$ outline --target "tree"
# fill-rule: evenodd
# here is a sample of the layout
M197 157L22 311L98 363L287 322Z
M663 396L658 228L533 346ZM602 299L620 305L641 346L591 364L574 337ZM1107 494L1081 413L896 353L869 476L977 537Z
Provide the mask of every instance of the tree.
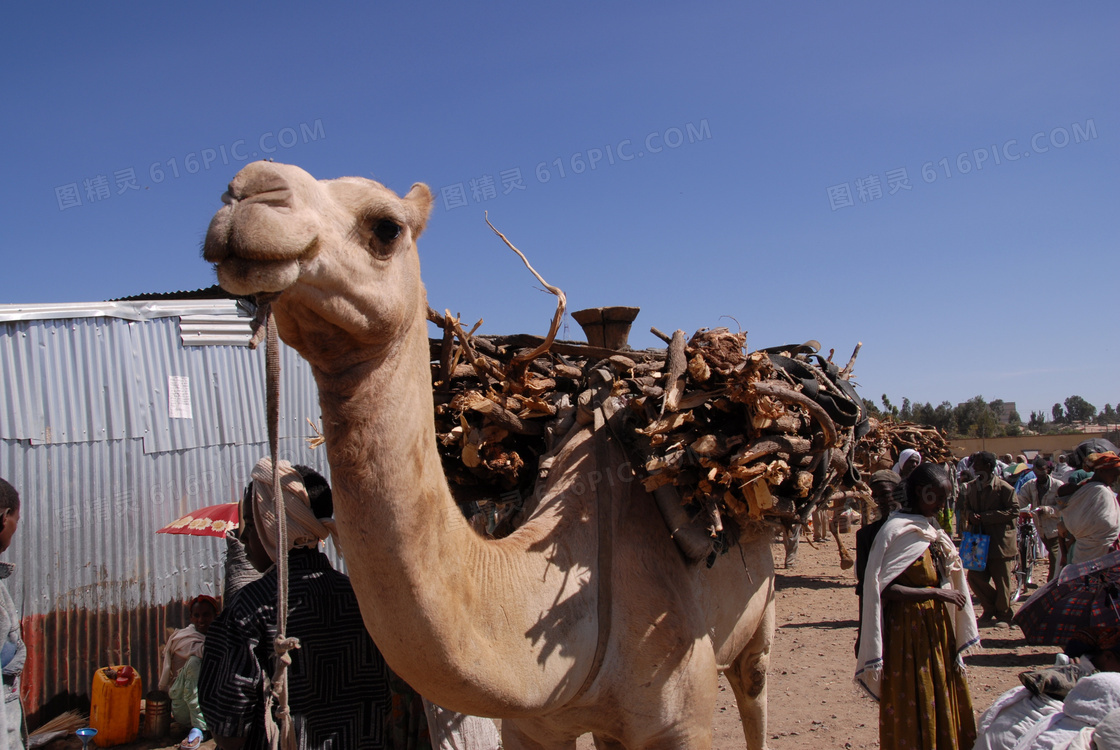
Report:
M977 396L955 407L954 414L958 432L963 435L975 434L975 426L983 413L991 413L991 409L982 396ZM992 419L998 424L993 412ZM989 434L983 437L993 436Z
M979 412L972 428L972 433L975 437L986 438L999 436L1002 432L1001 426L995 412L988 408Z
M1110 404L1106 404L1097 417L1097 423L1101 425L1106 425L1115 423L1119 421L1117 413Z
M1075 395L1067 398L1064 403L1067 417L1070 422L1087 422L1092 420L1096 414L1097 408L1079 396Z
M1027 426L1032 431L1041 433L1045 428L1046 421L1044 413L1032 411Z
M955 417L953 405L948 401L943 401L933 412L932 425L950 435L957 434L958 428Z
M882 394L881 398L884 408L884 414L889 415L897 418L900 410L891 403L886 394Z
M878 419L882 419L884 415L882 411L878 408L874 402L865 398L862 401L865 412L868 416Z
M1059 403L1055 403L1052 408L1052 416L1054 422L1060 424L1065 422L1066 420L1062 405Z
M913 416L914 418L911 402L908 398L904 397L902 402L902 406L898 415L901 420L906 421L914 421Z

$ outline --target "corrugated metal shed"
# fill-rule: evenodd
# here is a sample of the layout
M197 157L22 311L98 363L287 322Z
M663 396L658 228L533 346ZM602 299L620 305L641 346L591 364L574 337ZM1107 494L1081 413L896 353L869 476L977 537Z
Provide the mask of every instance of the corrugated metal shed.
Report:
M0 475L17 487L22 497L21 523L7 557L19 566L7 583L24 617L24 638L30 649L22 690L31 723L87 700L93 670L111 663L130 663L140 671L146 691L158 676L158 647L165 637L164 628L186 625L183 602L200 593L221 594L224 545L219 539L154 534L159 527L194 508L238 499L254 462L267 452L264 407L264 351L247 349L250 312L233 300L171 301L0 307ZM307 420L320 423L317 389L307 363L283 345L280 426L281 457L315 467L329 478L324 449L310 450L306 439L315 435Z

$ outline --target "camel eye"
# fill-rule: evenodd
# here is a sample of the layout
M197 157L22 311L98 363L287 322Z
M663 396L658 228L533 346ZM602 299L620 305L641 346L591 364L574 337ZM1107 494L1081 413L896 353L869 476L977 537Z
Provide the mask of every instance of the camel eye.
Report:
M381 219L374 227L374 233L380 241L387 244L399 237L401 230L401 226L389 219Z

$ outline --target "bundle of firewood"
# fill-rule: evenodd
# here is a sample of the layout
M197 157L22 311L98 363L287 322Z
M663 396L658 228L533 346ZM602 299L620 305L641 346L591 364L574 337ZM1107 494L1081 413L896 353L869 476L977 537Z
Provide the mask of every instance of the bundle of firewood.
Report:
M869 431L859 442L856 453L857 464L862 471L872 472L880 468L890 468L898 459L902 451L908 449L917 450L922 456L923 461L937 463L955 463L956 459L947 438L936 428L890 419L880 420L872 418L869 422Z
M466 332L457 316L428 311L428 319L443 330L442 338L430 340L437 437L447 478L461 506L476 504L492 533L549 469L550 453L574 429L587 425L607 430L624 445L646 489L654 494L664 514L666 496L716 536L724 530L723 518L732 517L739 526L764 522L805 523L815 505L867 493L854 464L855 447L867 421L862 404L848 380L859 346L843 370L817 354L817 343L747 353L745 335L723 328L703 329L687 340L682 330L668 336L652 328L668 348L643 350L554 341L567 304L564 292L544 281L520 251L490 226L559 301L548 336L474 336L482 321Z
M838 385L850 374L822 360L815 365L806 347L791 347L787 352L745 351L745 335L722 328L700 331L686 341L682 331L667 337L668 349L618 351L569 342L549 342L534 336L478 336L466 333L456 317L429 312L429 318L444 330L443 338L431 340L437 435L447 477L461 504L472 501L501 516L526 495L544 469L540 460L573 428L592 423L597 408L627 449L647 491L671 485L694 517L700 517L713 532L720 532L728 514L740 525L767 520L793 522L806 520L814 505L864 490L850 464L856 439L853 424L839 426L826 406L843 402L856 419L863 413Z

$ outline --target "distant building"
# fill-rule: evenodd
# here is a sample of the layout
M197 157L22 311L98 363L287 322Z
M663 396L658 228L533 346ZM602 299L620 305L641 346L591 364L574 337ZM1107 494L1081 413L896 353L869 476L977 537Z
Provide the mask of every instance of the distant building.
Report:
M1012 415L1017 413L1015 402L1000 402L1002 403L992 404L1000 423L1006 425L1010 423Z

